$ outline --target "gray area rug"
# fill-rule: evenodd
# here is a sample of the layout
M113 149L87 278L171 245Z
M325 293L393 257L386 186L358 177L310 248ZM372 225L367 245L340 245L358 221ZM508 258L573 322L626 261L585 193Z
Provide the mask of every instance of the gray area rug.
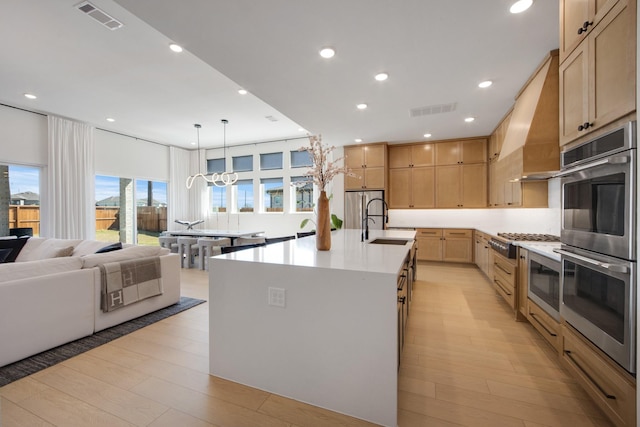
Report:
M179 302L175 304L132 320L98 332L94 334L43 352L0 368L0 387L32 374L113 340L156 322L205 302L204 300L182 297Z

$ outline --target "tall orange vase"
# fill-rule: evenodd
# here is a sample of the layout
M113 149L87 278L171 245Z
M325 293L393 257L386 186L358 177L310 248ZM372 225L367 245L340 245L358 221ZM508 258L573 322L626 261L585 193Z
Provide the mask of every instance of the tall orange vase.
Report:
M321 191L320 195L317 202L317 219L316 224L317 228L316 237L316 248L320 251L327 251L331 249L331 226L330 217L329 200L325 191Z

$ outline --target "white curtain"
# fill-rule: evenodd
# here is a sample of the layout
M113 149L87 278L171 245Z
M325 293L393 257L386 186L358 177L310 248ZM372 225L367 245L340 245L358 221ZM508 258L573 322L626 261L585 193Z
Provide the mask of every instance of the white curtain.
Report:
M168 222L167 226L168 230L179 230L184 229L184 226L176 224L174 220L183 220L192 221L202 219L207 220L207 200L208 188L205 182L200 178L196 179L190 189L186 189L186 180L188 176L196 174L200 171L206 172L206 161L204 150L201 151L200 160L202 164L198 166L198 151L194 150L190 151L174 147L170 147L170 196L168 204Z
M43 199L41 225L41 235L47 237L78 239L95 239L95 205L94 128L86 124L72 121L53 116L48 116L48 166L46 176L47 180L46 185L47 190Z

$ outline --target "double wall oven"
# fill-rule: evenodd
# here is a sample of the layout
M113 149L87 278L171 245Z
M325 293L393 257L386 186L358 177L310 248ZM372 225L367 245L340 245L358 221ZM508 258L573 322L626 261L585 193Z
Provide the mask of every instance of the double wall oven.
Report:
M636 160L636 122L630 122L621 127L590 141L564 151L561 156L562 168L561 250L561 266L562 294L561 315L566 321L628 371L636 373L636 270L637 266L636 241Z

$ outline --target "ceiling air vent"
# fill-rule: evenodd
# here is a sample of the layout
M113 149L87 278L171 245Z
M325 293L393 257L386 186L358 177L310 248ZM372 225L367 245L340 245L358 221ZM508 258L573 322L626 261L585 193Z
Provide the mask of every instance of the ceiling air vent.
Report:
M123 24L104 12L93 5L89 2L82 2L76 7L81 11L88 15L106 27L111 30L115 30L121 28Z
M429 106L421 107L410 109L410 117L418 117L428 115L447 113L455 111L457 107L457 103L453 103L445 104L438 104Z

